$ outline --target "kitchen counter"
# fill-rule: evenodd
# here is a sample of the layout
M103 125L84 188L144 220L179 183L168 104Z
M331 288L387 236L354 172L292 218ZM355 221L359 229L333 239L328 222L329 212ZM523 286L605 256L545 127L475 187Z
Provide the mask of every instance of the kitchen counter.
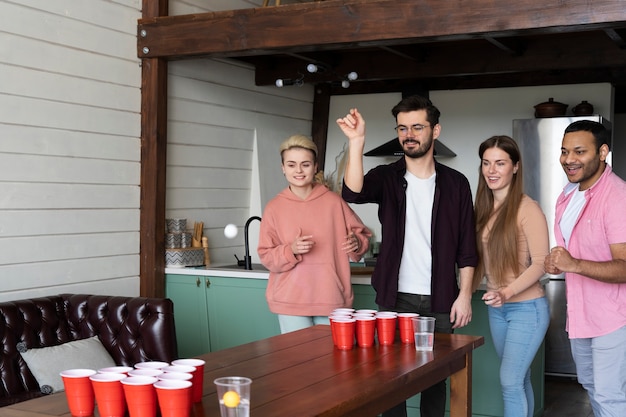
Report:
M165 274L224 277L258 279L268 279L269 275L269 271L260 264L252 264L252 270L247 270L242 267L230 264L217 264L206 267L205 266L195 267L187 267L183 268L166 266L165 270ZM351 268L352 275L351 280L352 284L370 285L371 275L374 267L367 267L355 266Z

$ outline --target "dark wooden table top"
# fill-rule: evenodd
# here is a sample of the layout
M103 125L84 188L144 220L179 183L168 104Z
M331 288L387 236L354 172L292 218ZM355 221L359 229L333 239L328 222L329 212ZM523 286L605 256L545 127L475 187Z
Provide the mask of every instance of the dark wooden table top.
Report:
M471 416L471 352L485 342L480 336L436 334L434 352L417 352L413 345L398 342L391 346L376 346L342 351L333 347L329 326L321 325L199 356L206 361L204 378L204 394L202 402L193 405L191 417L218 417L220 413L213 380L222 376L245 376L252 379L251 417L318 416L334 417L357 416L374 416L443 379L451 376L451 417ZM60 393L2 408L0 415L8 417L28 417L70 416L64 394Z

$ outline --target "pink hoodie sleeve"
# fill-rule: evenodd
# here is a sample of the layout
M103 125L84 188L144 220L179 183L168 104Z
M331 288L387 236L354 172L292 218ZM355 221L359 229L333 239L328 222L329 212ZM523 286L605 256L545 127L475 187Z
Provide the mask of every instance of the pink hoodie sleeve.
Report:
M302 259L302 255L294 255L289 244L281 243L277 236L276 229L273 223L274 217L266 211L260 224L259 242L257 250L261 262L270 272L283 272L293 269Z

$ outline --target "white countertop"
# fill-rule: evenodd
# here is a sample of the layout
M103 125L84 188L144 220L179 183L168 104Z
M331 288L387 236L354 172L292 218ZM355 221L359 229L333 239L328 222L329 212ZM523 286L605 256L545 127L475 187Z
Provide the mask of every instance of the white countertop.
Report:
M200 276L229 277L238 278L263 279L268 279L269 275L269 271L266 270L261 266L254 264L252 270L246 270L243 268L236 268L232 265L218 265L211 265L208 267L203 266L199 267L176 267L166 266L165 273L170 274ZM352 284L367 285L371 283L371 275L353 275L351 279Z

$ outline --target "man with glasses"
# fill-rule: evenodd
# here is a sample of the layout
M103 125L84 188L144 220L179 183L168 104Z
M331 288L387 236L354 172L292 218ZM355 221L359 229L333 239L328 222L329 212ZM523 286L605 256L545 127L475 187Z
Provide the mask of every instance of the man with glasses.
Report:
M376 266L372 275L372 284L376 292L376 302L380 309L415 313L436 318L436 332L452 333L453 329L465 326L471 321L472 274L477 262L475 226L471 190L468 179L462 174L434 160L434 141L440 136L439 111L426 97L410 96L402 100L391 111L396 120L396 131L405 156L393 163L379 166L363 174L363 153L365 142L365 121L357 109L351 109L345 117L338 119L337 123L347 137L349 146L342 193L345 200L352 203L375 203L379 205L379 219L382 225L382 239ZM420 417L443 417L445 413L446 385L444 379L421 393ZM384 413L385 417L406 416L406 405L404 402ZM457 267L460 276L457 282Z

